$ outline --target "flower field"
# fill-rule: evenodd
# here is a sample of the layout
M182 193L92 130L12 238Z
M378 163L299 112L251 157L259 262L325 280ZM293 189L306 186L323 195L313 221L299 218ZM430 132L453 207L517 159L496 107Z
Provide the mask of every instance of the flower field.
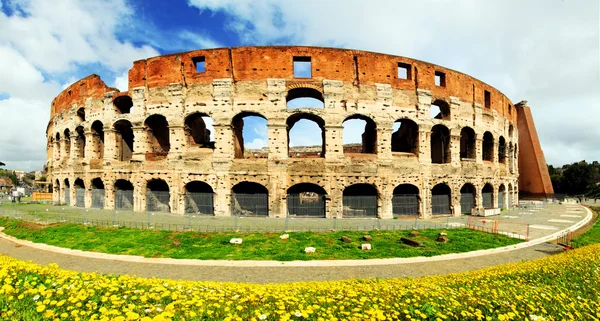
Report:
M61 270L54 266L40 266L0 255L0 319L5 320L265 320L395 320L399 319L428 320L600 320L600 245L592 245L579 249L534 261L505 265L466 273L413 279L361 280L260 285L206 282L189 282L80 273Z

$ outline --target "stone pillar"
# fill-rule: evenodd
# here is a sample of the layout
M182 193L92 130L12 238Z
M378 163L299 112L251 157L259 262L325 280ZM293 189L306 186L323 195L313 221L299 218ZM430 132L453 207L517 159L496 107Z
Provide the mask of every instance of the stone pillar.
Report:
M427 180L420 192L421 202L421 218L425 218L423 219L430 218L432 215L432 195L431 190L432 186L430 185L429 180Z
M343 189L336 188L332 188L330 197L326 199L326 207L328 210L327 212L326 210L327 218L343 218Z
M431 164L431 148L430 144L431 138L430 139L431 133L431 126L427 125L419 125L418 141L419 147L418 146L419 151L418 155L420 164Z
M499 190L499 186L493 186L493 190L492 195L493 195L492 199L493 203L492 204L492 208L498 208L499 203L498 200L499 196L498 192Z
M483 185L474 185L475 189L475 207L477 211L483 211L484 207L483 206L483 198L482 193Z
M92 191L91 184L89 183L87 183L85 188L84 197L84 206L86 209L92 207Z
M287 126L284 121L280 122L273 122L272 123L270 119L267 126L268 130L268 156L269 160L284 160L288 158L287 133Z
M139 181L132 181L134 189L133 191L134 199L133 210L139 212L144 212L146 209L146 182L147 181L143 180L142 181L138 180Z
M392 158L391 139L393 130L391 124L381 124L382 128L381 127L377 129L377 154L379 159L388 159Z
M461 186L451 188L451 200L452 216L456 217L461 216L462 212L461 203L460 204L461 195L460 190Z
M66 138L63 137L62 136L59 144L60 146L60 157L62 161L68 161L68 155L66 149Z
M91 131L87 131L84 133L86 142L85 149L85 155L84 160L89 163L90 160L96 157L94 149L95 146L94 141L94 135Z
M78 158L79 152L79 147L77 143L77 135L72 135L70 139L71 141L70 146L71 150L70 152L69 159L72 161Z
M168 159L178 159L182 156L184 148L185 136L184 126L181 124L169 124L170 142L170 149L168 155Z
M60 160L61 151L60 148L60 141L55 141L53 145L53 159L57 161Z
M494 136L494 141L493 139L494 144L492 149L493 155L493 163L498 166L499 158L498 148L499 144L499 138L498 136Z
M213 157L219 159L232 159L234 155L233 152L233 133L232 126L224 122L214 123L213 127L215 131L215 148L214 152Z
M145 161L145 156L148 151L148 134L146 128L143 126L137 126L132 128L134 135L134 150L132 154L132 160L139 161Z
M231 188L228 187L226 175L222 174L218 174L217 177L215 193L213 200L214 204L214 216L231 216L231 205L233 201L233 198L231 194Z
M131 112L132 114L141 115L145 115L146 111L145 104L145 87L136 87L132 89L132 97L131 95L133 105L132 108Z
M104 186L105 194L104 205L104 209L110 210L114 210L115 209L114 188L114 181L107 181Z
M343 141L342 136L343 130L343 126L331 125L326 125L324 129L325 133L323 143L325 146L325 158L328 160L340 161L344 158L343 151Z
M380 203L379 210L379 217L382 219L392 219L393 217L393 203L392 205L393 192L391 191L386 191L381 193L381 197L379 201Z
M483 164L483 134L476 134L476 139L475 143L476 151L476 163L479 164Z
M116 132L114 129L110 128L105 128L104 131L105 138L104 147L104 154L103 158L105 163L110 162L111 162L117 159L117 151L116 144L117 146L116 137Z
M460 167L461 165L460 154L460 129L453 129L450 133L450 145L451 163L452 167Z

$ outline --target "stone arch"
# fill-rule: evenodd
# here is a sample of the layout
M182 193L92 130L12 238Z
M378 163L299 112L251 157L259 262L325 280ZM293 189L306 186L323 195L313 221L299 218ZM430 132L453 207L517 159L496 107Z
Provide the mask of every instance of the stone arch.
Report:
M105 187L103 182L101 178L98 177L91 180L91 184L90 184L92 191L92 207L95 208L104 208L105 194Z
M169 126L168 122L165 116L158 114L154 114L148 117L147 117L144 123L146 129L148 141L148 150L152 155L156 159L161 159L167 156L170 149L170 145Z
M68 128L64 130L63 134L65 146L65 157L68 158L70 157L71 151L71 142L70 131Z
M150 212L162 212L169 213L171 212L170 201L170 189L168 184L165 180L156 178L151 178L146 183L146 210Z
M435 119L446 120L450 120L451 118L450 112L450 108L449 104L445 101L440 99L436 99L431 105L430 114L431 118Z
M102 122L97 120L92 123L91 127L92 137L92 158L97 159L103 159L104 153L104 126Z
M394 216L420 216L420 205L421 199L419 194L419 188L412 184L405 184L407 183L398 185L394 188L392 200L392 211Z
M85 132L83 126L78 126L75 130L77 134L76 143L78 154L73 156L80 159L86 157L85 151L86 149L86 141Z
M240 182L232 187L231 211L233 216L268 216L268 190L264 185L253 182Z
M488 183L486 183L482 189L482 207L486 209L493 208L494 200L494 188L492 184Z
M324 108L324 98L322 93L319 89L311 87L305 85L301 87L291 87L288 91L286 97L286 108Z
M116 157L118 161L127 161L131 160L134 150L134 135L131 122L122 118L114 123L113 128L115 130L116 150Z
M394 128L391 139L391 148L392 152L401 152L417 154L419 147L419 138L418 125L412 120L404 118L405 119L399 119L394 122L393 128L398 127L395 131Z
M268 120L265 116L259 113L250 111L245 111L240 113L233 117L232 122L233 131L234 151L234 158L245 158L245 144L244 137L245 129L244 131L245 124L244 119L248 117L257 117L264 120L265 124L263 130L266 133L265 142L268 142L268 130L267 126ZM256 153L259 158L264 158L268 157L268 152L260 153L260 156Z
M85 185L84 181L80 178L76 178L74 182L75 194L76 198L75 201L75 206L80 207L84 207L85 205Z
M115 209L128 210L132 210L134 202L134 187L132 183L128 180L124 179L117 179L114 184L114 193Z
M484 161L493 161L494 145L494 139L492 134L488 131L486 131L483 136L483 144L482 157Z
M499 163L501 163L505 164L506 162L506 144L505 140L503 136L500 136L498 144L498 159Z
M61 158L61 150L60 146L61 142L60 137L61 137L59 132L58 131L55 135L55 145L57 145L53 148L56 148L56 158L57 160Z
M432 215L447 215L452 214L451 205L451 188L445 183L439 183L433 187L431 191L432 195L432 200L431 207Z
M472 214L472 209L476 208L476 189L474 185L470 183L466 183L461 186L460 192L461 200L460 198L461 209L462 214Z
M358 183L346 187L343 191L343 217L378 217L378 197L379 193L375 185L366 183Z
M118 96L114 98L113 103L114 108L115 106L115 112L118 114L127 114L131 113L133 105L133 103L132 98L128 95L121 95L123 96Z
M431 163L435 164L439 164L450 163L451 159L450 150L450 133L447 127L443 125L439 124L432 127L430 143L431 143Z
M505 199L506 193L506 189L504 184L501 184L498 189L498 208L502 209L505 208L506 208Z
M351 153L356 153L377 154L377 127L375 121L371 118L367 116L360 114L355 114L348 117L342 122L342 127L348 121L359 120L365 122L364 132L361 136L361 144L359 150L355 150L352 146L347 146L344 142L344 153L353 154ZM344 131L344 136L347 133ZM343 140L346 137L342 137Z
M291 157L305 158L318 157L325 157L325 121L320 117L314 114L308 113L295 113L288 117L286 122L287 126L288 146L288 152ZM313 150L304 146L291 146L290 134L295 124L302 120L307 120L316 123L321 130L321 144L320 148ZM300 147L304 148L309 150L302 150Z
M184 120L184 128L186 139L187 146L191 146L203 148L209 148L214 149L214 141L211 137L211 131L207 127L206 121L209 120L212 124L213 122L212 118L206 113L195 112L188 115Z
M469 127L464 127L461 129L460 140L460 159L476 159L476 144L475 133L473 129Z
M326 217L326 191L319 185L311 183L299 183L292 186L287 189L287 210L289 216L306 217Z
M208 184L204 182L200 181L191 181L185 185L185 214L195 214L214 215L214 192L212 187Z
M86 120L86 115L85 108L81 107L82 108L77 109L76 114L77 119L79 123L87 121Z

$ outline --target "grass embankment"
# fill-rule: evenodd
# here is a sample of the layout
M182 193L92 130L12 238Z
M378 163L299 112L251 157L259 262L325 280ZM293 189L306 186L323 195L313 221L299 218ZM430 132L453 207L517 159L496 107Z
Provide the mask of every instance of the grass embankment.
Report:
M412 238L423 243L421 247L413 247L401 244L400 238L409 236L410 231L379 231L361 232L353 231L320 233L308 232L291 232L288 241L279 238L282 233L237 233L233 232L213 233L183 232L113 228L67 224L44 225L7 218L0 218L0 225L5 227L4 233L23 239L67 248L116 254L140 255L146 257L161 257L195 259L260 260L276 260L280 261L328 259L357 259L430 256L494 248L523 242L501 235L497 235L466 229L452 229L446 230L450 242L444 243L436 241L440 229L420 230L421 235ZM372 251L364 251L359 248L362 243L371 243ZM233 237L243 239L243 243L239 245L229 244ZM309 246L318 249L312 254L304 254L304 249ZM344 235L351 239L352 243L345 243L339 240ZM366 233L374 239L368 242L361 239Z
M598 207L590 207L595 213L595 217L596 221L591 228L581 235L576 237L572 242L573 247L580 247L592 244L596 244L600 243L600 224L598 224L598 220L600 211Z

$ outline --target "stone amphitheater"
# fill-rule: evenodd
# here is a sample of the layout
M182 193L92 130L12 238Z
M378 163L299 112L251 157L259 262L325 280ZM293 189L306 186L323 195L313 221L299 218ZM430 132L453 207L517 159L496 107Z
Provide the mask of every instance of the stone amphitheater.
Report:
M426 218L438 215L459 215L476 211L496 211L517 204L519 197L550 197L553 193L544 158L529 109L525 101L515 104L496 89L468 75L436 65L404 57L354 50L312 47L241 47L191 51L135 61L129 72L128 92L109 87L95 74L73 83L53 100L47 132L47 170L54 202L83 207L222 216L317 217L331 218L408 216ZM248 116L265 119L268 142L264 149L244 149L244 121ZM320 130L321 146L290 146L290 131L301 120L315 122ZM346 120L361 120L365 123L360 144L344 144L343 130ZM320 104L301 105L312 100Z

